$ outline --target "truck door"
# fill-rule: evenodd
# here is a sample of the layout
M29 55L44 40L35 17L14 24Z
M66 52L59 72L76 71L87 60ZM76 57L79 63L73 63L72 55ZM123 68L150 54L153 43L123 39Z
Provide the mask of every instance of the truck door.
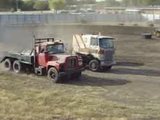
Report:
M43 48L42 48L39 53L38 56L38 65L41 66L46 67L48 60L48 52L47 54Z
M94 54L94 57L98 57L99 43L99 42L98 38L93 38L92 36L90 43L90 52L93 56Z

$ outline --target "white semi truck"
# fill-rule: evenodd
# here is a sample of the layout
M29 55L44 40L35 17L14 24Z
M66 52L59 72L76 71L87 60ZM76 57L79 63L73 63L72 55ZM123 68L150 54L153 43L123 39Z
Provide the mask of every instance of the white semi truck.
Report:
M83 35L75 34L77 35L73 35L72 52L74 54L80 55L83 59L83 61L84 65L88 66L88 67L90 70L96 72L94 71L106 70L104 71L110 70L115 63L116 63L114 59L114 55L115 51L114 42L113 43L114 38L109 36L95 35L89 34Z

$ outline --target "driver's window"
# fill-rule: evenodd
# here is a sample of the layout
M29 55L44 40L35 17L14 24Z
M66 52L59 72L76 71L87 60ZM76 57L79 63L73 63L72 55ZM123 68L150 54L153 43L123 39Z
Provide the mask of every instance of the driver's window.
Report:
M64 46L63 45L59 45L57 46L59 51L60 51L64 50Z
M98 40L95 38L91 38L91 46L98 46Z
M57 50L56 46L54 45L52 46L48 46L47 49L48 52L56 52Z
M41 48L40 53L44 53L45 51L45 49L43 48Z
M41 46L40 49L40 53L45 53L46 49L46 47L45 46Z

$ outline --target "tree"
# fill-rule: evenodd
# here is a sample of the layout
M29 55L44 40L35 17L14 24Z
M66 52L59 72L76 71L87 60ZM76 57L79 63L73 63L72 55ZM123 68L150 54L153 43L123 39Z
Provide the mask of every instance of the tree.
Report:
M65 0L67 5L75 5L76 4L76 0Z
M144 0L142 1L146 2L147 5L160 5L160 0Z
M22 8L21 9L25 11L31 10L30 11L34 9L33 7L35 3L33 0L26 0L28 1L24 1L22 5Z
M44 1L36 1L33 8L37 10L48 10L48 2Z
M8 6L8 2L10 1L6 0L0 0L0 8L6 8L4 7Z
M9 0L0 0L0 6L1 10L10 10L13 6L15 9L15 6L11 3L15 1Z
M65 0L49 0L49 8L52 9L57 10L64 9L65 5Z
M127 6L139 6L152 5L160 5L160 0L123 0L123 3Z
M120 4L118 1L114 0L106 0L107 5L110 6L119 6Z

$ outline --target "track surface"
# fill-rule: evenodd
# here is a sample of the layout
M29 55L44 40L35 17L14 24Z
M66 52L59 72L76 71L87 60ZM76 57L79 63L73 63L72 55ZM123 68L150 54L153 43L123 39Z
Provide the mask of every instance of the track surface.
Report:
M160 111L160 108L155 107L160 105L160 86L159 88L160 82L160 48L159 50L160 43L160 39L154 38L151 40L146 40L141 37L143 36L137 35L113 35L113 36L118 39L115 40L116 50L116 56L115 58L117 62L117 65L113 67L111 71L103 73L94 73L90 71L86 70L83 74L82 81L78 82L74 81L70 81L72 85L81 86L86 86L106 88L108 89L108 90L107 94L103 93L102 96L109 100L123 104L139 107L145 108L146 107L151 108L153 112ZM150 117L156 120L160 119L160 116L154 116L150 115ZM1 44L0 49L2 50L7 47L6 46Z

